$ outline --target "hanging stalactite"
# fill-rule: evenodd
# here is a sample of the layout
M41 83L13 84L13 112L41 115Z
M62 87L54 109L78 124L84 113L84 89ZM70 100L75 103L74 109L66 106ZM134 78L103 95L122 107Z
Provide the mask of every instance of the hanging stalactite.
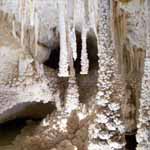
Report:
M69 68L68 59L68 52L67 48L66 33L66 21L65 12L66 4L65 2L67 1L58 1L59 17L59 24L60 40L60 52L59 67L59 72L58 76L63 77L68 77L69 75L68 66Z
M67 19L68 17L67 23L68 21L68 26L69 34L70 42L73 55L72 53L72 55L74 60L78 59L77 58L77 46L76 41L75 26L75 0L68 0L67 3L67 7L68 5L67 9L68 13L67 12L68 16Z
M83 19L82 26L82 33L81 31L82 37L81 36L82 40L82 44L81 57L81 70L80 74L88 74L89 67L89 63L87 49L87 35L89 28L89 12L88 1L84 0L81 4L83 5L83 16L82 21Z
M35 21L34 25L35 23L34 28L34 32L35 36L34 34L35 38L35 54L34 54L36 58L37 54L38 45L39 33L39 22L38 13L36 9L35 11Z
M16 19L15 21L15 15L13 15L12 26L12 34L15 39L17 39L16 31L16 27L15 23Z
M21 46L24 47L24 38L25 30L26 16L26 1L25 0L21 0L20 3L20 16L19 14L21 21Z
M76 40L75 29L74 14L74 0L71 1L69 0L67 2L67 17L66 22L67 20L66 27L66 36L67 46L68 54L69 70L69 75L73 77L75 76L74 61L75 60L77 59L77 49Z
M29 8L30 12L30 25L33 26L34 26L35 20L34 22L35 18L35 0L29 0L29 4L30 10Z
M96 30L97 26L97 17L98 19L97 14L97 0L91 1L90 0L88 1L89 3L89 13L90 11L89 16L90 28L93 29L93 30L95 34L96 36L97 34L97 28Z

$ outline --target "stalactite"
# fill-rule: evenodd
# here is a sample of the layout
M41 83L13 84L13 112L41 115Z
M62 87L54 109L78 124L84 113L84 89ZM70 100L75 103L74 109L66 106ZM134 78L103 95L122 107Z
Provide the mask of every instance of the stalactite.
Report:
M87 29L83 27L82 30L82 44L81 59L81 70L80 74L88 74L89 64L88 56L87 49Z
M82 43L81 58L81 70L80 74L88 74L89 67L89 63L87 49L87 35L89 28L89 14L88 10L89 12L88 2L85 0L83 2L83 16L82 20L83 18L82 27L82 34L81 32L82 36Z
M66 22L67 20L66 27L66 36L67 46L68 54L69 70L69 75L73 77L75 76L74 61L75 60L77 59L77 49L76 40L75 29L74 14L74 0L68 0L67 3L67 15Z
M77 58L77 49L76 38L75 29L75 25L72 26L74 27L71 27L70 35L71 45L73 55L73 59L76 60Z
M20 9L21 13L20 11L21 25L21 46L24 47L24 39L25 29L26 15L26 1L25 0L21 0L20 3L21 3L20 7L22 7Z
M13 16L12 25L12 34L15 39L17 38L16 31L15 20L15 16Z
M35 54L34 54L36 58L37 54L38 43L39 35L39 22L38 13L36 9L35 14L35 23L34 27L35 41Z
M97 34L97 29L96 31L97 25L97 17L98 19L97 14L97 0L93 0L95 1L88 1L89 3L89 11L90 13L89 14L90 28L92 28L96 36Z
M120 112L121 106L121 101L124 100L124 89L125 91L124 83L122 82L120 74L118 74L118 62L116 59L114 52L112 40L112 36L110 24L111 22L111 13L110 0L99 0L98 3L98 14L99 16L97 33L98 51L99 62L98 81L97 85L98 91L96 98L96 102L95 107L97 112L96 114L96 118L90 126L89 129L89 139L90 137L89 148L91 150L96 150L94 149L102 150L106 148L110 150L121 149L123 149L125 145L124 139L124 135L125 129L123 124L122 119L120 116L121 110Z
M19 20L21 20L22 8L22 1L20 0L18 0L18 12Z
M71 46L73 58L75 61L77 58L77 46L76 41L75 26L75 0L68 0L67 6L69 7L67 7L68 13L68 23L69 35Z
M67 30L66 28L67 32L66 34L67 38L66 41L67 39L67 44L68 56L69 70L69 76L70 76L74 77L75 75L74 63L73 58L73 50L71 46L70 30L70 26L71 25L67 24Z
M145 16L146 24L146 44L147 42L146 51L146 56L145 60L144 73L142 81L141 96L140 101L139 114L138 123L137 128L138 126L137 137L136 135L138 144L137 149L138 150L147 150L149 149L150 141L150 100L149 102L150 96L150 61L150 25L149 27L150 21L150 1L148 0L146 0L146 12Z
M30 25L33 26L34 26L34 22L35 18L34 19L35 15L35 0L29 0L30 14Z
M24 47L24 39L25 29L26 15L26 1L25 0L21 0L21 17L20 15L21 19L21 46Z
M60 40L60 52L59 67L59 72L58 76L63 77L67 77L69 76L68 67L69 67L68 60L68 52L67 48L66 33L66 23L65 10L66 6L65 8L66 4L65 1L58 1L59 17L59 24Z

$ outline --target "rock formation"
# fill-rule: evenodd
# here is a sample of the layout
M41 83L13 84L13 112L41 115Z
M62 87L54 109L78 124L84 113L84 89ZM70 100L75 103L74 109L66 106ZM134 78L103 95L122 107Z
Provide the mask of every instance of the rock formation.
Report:
M21 132L10 145L4 146L0 146L0 150L10 149L13 150L101 150L105 149L112 150L134 149L141 150L146 150L150 149L150 83L150 40L150 31L149 27L150 19L150 0L47 0L0 0L0 105L0 123L2 124L7 121L25 117L30 118L38 117L48 114L38 123L31 122L22 129ZM130 143L130 137L133 137L133 143ZM46 113L46 107L50 109ZM43 109L40 104L44 104ZM30 106L30 111L26 110ZM39 109L39 114L35 113Z

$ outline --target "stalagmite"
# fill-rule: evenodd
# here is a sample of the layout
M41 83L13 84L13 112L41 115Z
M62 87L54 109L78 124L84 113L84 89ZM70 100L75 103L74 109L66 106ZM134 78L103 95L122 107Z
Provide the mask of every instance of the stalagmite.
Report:
M144 69L144 73L142 81L141 95L139 107L139 115L137 129L138 127L137 134L137 141L138 143L137 150L148 150L150 147L150 1L148 0L146 0L146 12L145 16L146 24L146 44L147 42L146 51L145 64Z
M82 6L83 4L83 16L82 29L82 33L81 31L82 37L82 43L81 58L81 70L80 74L88 74L89 67L89 63L87 49L87 35L89 28L89 15L88 11L89 11L88 7L89 9L88 5L88 1L84 0Z
M65 110L68 114L69 113L73 111L74 110L78 109L79 105L79 94L78 87L76 82L76 78L74 77L70 77L68 82L68 86L66 95Z
M58 76L63 77L67 77L69 76L68 67L69 66L68 61L68 52L67 48L66 35L66 20L65 13L66 15L65 11L66 5L65 1L58 1L59 17L59 24L60 40L60 52L59 67L59 72Z
M98 82L97 85L98 91L96 99L96 118L89 128L89 139L90 137L89 148L91 150L100 150L107 149L112 150L119 149L123 149L125 145L124 140L124 128L123 123L120 116L121 101L124 100L124 87L119 74L118 73L118 69L117 60L115 60L114 50L112 47L113 45L112 40L112 36L110 24L110 14L111 16L110 0L100 0L98 3L98 12L99 16L97 36L98 46L99 68Z

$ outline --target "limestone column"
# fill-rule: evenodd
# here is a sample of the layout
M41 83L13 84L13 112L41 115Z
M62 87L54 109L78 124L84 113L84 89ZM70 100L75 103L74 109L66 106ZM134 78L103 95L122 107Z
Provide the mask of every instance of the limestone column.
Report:
M105 149L110 150L123 149L125 145L124 138L124 128L121 115L121 104L124 99L124 85L121 79L121 75L119 74L118 67L118 63L115 55L114 48L114 43L112 42L111 23L111 0L99 0L98 3L98 13L99 17L97 31L98 54L99 60L98 82L97 84L98 92L96 98L96 102L95 106L96 112L96 117L91 125L90 124L89 131L89 150L103 150Z

